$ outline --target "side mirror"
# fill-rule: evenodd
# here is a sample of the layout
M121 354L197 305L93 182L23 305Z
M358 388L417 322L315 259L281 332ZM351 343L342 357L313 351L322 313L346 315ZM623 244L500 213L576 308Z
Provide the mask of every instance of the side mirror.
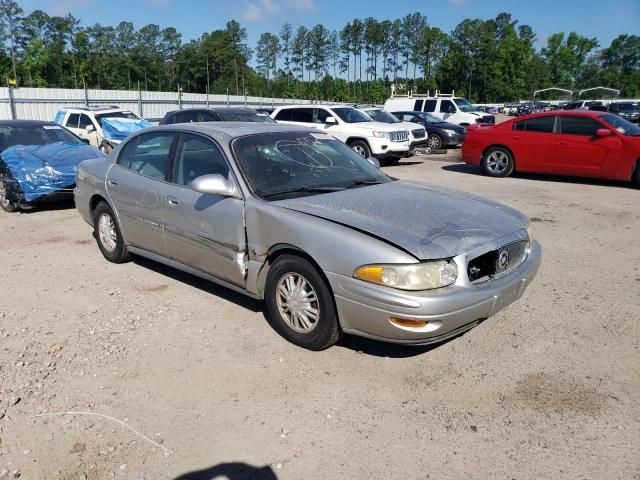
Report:
M85 129L87 132L91 132L95 130L94 126L92 125L87 125L85 128Z
M325 120L325 124L337 124L337 123L336 119L332 116L328 116Z
M239 198L239 194L237 192L234 184L219 174L211 174L207 175L203 175L196 178L191 182L190 186L196 191L205 194L217 195L227 197Z
M611 135L612 134L611 130L605 128L601 128L596 131L596 136L599 137L606 137Z
M379 160L374 157L367 157L366 161L367 160L368 161L377 168L380 168L380 164Z

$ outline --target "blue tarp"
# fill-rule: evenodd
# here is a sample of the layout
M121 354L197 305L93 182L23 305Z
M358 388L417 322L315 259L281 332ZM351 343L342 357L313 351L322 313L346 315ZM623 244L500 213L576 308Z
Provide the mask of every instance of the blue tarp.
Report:
M125 139L132 133L151 126L153 125L145 119L138 120L118 118L101 118L101 124L103 132L103 137L107 140L111 140L120 141Z
M75 183L75 175L77 166L84 160L104 157L104 154L89 145L60 142L43 145L17 145L4 150L0 155L12 179L18 183L23 194L24 201L28 202L63 189L72 187Z

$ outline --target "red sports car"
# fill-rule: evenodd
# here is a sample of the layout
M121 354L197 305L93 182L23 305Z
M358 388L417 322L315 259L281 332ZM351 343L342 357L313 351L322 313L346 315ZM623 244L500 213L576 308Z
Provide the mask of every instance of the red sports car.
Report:
M640 186L640 127L612 114L592 111L557 111L524 116L495 125L475 124L468 128L462 150L462 156L465 162L472 165L480 165L486 174L496 177L505 177L516 171L578 176L631 181Z

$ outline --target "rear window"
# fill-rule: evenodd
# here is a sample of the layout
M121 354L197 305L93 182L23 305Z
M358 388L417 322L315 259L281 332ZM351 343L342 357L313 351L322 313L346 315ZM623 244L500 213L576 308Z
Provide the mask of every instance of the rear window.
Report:
M424 111L427 112L434 112L436 107L436 100L426 100L425 105Z

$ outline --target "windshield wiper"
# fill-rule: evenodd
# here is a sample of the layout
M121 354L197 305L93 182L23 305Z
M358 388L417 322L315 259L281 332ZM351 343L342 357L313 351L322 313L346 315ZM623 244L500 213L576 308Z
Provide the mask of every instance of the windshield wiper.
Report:
M349 184L347 188L353 188L361 186L376 185L384 183L386 183L385 181L374 179L364 179L362 180L356 180Z
M326 193L340 191L347 189L344 187L318 187L304 186L300 186L295 188L280 191L263 193L264 192L257 192L262 198L266 198L274 196L290 194L295 193Z

